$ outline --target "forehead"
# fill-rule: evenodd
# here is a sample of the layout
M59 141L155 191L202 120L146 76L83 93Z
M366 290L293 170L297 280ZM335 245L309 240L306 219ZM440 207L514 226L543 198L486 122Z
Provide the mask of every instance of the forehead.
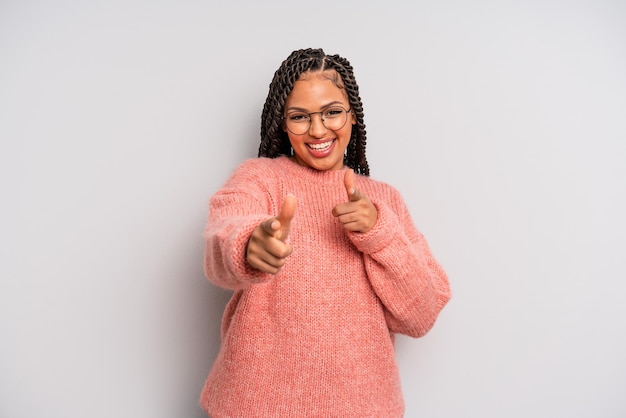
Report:
M302 74L299 79L295 82L292 90L287 99L286 106L297 106L306 107L318 105L323 105L335 101L347 101L348 97L341 81L341 77L333 70L324 70L326 71L307 72Z
M329 69L327 70L321 70L307 71L301 74L297 81L304 81L314 79L319 79L332 81L338 88L344 88L342 77L333 69Z

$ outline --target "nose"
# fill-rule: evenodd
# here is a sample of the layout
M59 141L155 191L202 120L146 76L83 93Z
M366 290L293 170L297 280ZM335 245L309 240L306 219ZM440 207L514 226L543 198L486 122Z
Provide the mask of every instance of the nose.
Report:
M309 135L317 138L321 138L327 133L327 128L324 126L321 114L317 113L318 114L311 115L311 120L309 130Z

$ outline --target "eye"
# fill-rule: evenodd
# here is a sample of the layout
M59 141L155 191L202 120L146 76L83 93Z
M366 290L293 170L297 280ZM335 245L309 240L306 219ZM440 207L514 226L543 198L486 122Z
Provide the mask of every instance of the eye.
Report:
M329 108L324 112L324 116L327 118L330 118L337 117L343 114L344 112L345 111L341 108Z
M292 113L287 115L287 117L289 121L294 122L305 122L309 120L309 118L308 114L302 113Z

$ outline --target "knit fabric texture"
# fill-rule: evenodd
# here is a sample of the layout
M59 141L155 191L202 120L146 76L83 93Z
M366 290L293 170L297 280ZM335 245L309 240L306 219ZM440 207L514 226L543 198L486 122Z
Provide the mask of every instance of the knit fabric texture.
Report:
M212 418L277 417L403 417L404 405L394 349L394 334L400 333L415 337L423 336L431 329L439 313L451 296L447 276L433 256L423 236L415 227L400 195L393 187L363 176L356 176L356 185L377 208L378 218L374 227L366 233L348 232L332 214L333 206L348 201L344 183L345 170L319 171L298 165L285 156L274 159L256 158L243 162L222 188L210 200L209 218L204 235L206 244L204 264L206 277L217 286L235 290L222 318L221 348L201 394L200 404ZM288 239L295 249L279 273L271 275L252 268L246 261L246 246L252 232L264 219L278 215L286 194L293 194L298 200Z

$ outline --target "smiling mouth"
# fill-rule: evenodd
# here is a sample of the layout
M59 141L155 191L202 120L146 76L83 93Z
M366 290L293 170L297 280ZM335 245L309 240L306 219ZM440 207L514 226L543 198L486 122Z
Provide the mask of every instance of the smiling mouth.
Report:
M315 151L322 152L329 149L332 144L333 144L334 140L331 140L326 142L320 143L310 144L306 144L309 148Z

